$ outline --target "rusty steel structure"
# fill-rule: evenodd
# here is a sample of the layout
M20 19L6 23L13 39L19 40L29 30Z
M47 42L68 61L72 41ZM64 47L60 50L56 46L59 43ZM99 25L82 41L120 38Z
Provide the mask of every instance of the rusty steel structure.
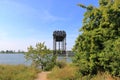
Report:
M57 30L59 31L54 31L53 34L53 51L54 55L59 54L66 54L66 32L65 31L61 31ZM58 45L58 46L57 47L57 45Z

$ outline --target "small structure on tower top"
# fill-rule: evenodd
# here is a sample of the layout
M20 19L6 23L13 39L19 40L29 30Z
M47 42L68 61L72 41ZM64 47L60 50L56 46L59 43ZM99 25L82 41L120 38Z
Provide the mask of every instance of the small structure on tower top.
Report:
M58 54L66 54L66 32L65 31L61 31L57 30L59 31L54 31L53 34L53 49L55 56L58 52ZM58 47L57 45L58 43Z

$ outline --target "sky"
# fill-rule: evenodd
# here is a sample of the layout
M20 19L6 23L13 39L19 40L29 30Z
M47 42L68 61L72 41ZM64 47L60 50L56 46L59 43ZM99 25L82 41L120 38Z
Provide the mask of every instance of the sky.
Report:
M67 42L67 50L71 50L74 44L76 39L80 33L79 30L82 26L82 20L84 17L84 13L86 10L76 5L80 3L83 4L87 6L88 5L98 6L98 0L0 0L0 51L3 50L13 50L17 51L18 50L22 50L26 51L27 49L30 45L35 46L36 43L41 42L45 42L45 45L50 49L54 48L53 47L53 31L58 30L62 30L66 31L67 37L66 36Z

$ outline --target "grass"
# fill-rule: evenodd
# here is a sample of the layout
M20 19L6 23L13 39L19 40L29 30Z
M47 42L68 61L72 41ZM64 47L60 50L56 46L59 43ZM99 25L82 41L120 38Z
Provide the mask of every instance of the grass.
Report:
M119 77L115 77L114 75L114 77L107 73L98 73L98 74L94 76L91 80L120 80L120 78Z
M38 72L38 70L33 67L29 66L21 65L0 65L0 80L34 80L35 79Z
M72 66L68 65L66 67L62 68L57 67L57 66L53 68L53 69L49 75L48 73L48 78L51 80L76 80L76 68Z
M87 75L89 76L83 76L78 73L78 68L72 65L67 65L61 68L58 66L54 67L51 72L52 73L48 74L48 79L51 80L120 80L120 77L115 77L114 75L114 77L109 74L110 73L104 73L106 72L102 73L104 72L100 72L96 75L91 75L93 76Z

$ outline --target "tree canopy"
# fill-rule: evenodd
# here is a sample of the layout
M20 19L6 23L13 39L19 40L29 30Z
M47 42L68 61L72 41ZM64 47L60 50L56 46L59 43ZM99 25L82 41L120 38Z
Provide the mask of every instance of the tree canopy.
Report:
M28 47L28 51L29 52L25 53L25 56L27 60L31 60L33 64L31 65L34 65L36 67L40 67L40 65L42 69L45 70L49 70L53 68L55 63L55 59L53 55L52 57L52 54L50 53L52 53L47 47L44 43L37 43L35 47L31 46Z
M85 6L81 4L78 5L86 9L86 11L84 15L83 24L82 28L80 30L81 34L77 37L75 44L73 48L74 53L75 51L75 56L73 62L78 66L80 66L80 70L81 74L85 75L92 74L97 74L99 71L104 72L108 72L113 75L118 76L120 76L120 0L99 0L99 7L89 6Z

